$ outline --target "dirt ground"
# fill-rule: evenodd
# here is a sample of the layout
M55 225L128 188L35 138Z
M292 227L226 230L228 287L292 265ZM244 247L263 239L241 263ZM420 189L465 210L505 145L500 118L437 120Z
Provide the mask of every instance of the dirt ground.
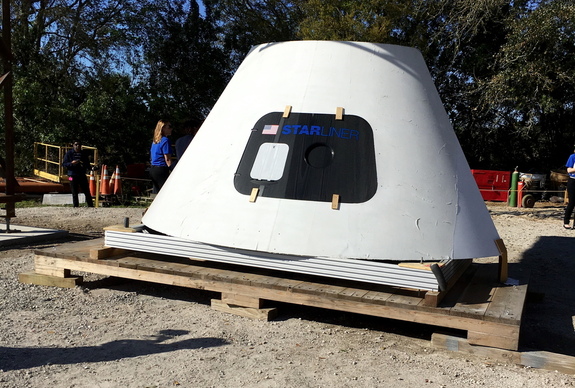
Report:
M125 216L134 224L140 221L142 209L102 208L39 207L18 209L13 224L70 230L68 239L41 245L0 248L0 387L10 388L31 387L138 387L350 387L542 387L575 386L575 377L554 371L530 368L433 348L429 340L435 329L427 326L333 311L283 304L279 306L280 317L270 322L256 321L211 310L209 303L214 293L86 274L83 286L67 289L22 284L17 281L18 273L33 271L33 250L72 241L102 236L102 227L122 223ZM510 270L531 270L530 292L523 319L520 350L543 350L575 356L575 259L573 255L575 231L562 229L562 207L539 203L534 209L510 208L503 204L489 203L488 209L509 251Z

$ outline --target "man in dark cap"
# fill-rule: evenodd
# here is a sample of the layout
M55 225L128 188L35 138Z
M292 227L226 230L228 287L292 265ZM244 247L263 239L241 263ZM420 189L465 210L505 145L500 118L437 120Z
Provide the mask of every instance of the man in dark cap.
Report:
M67 173L69 178L73 201L73 207L79 207L78 190L80 189L84 194L88 207L94 207L86 175L86 171L90 168L90 163L88 155L85 151L82 150L82 144L79 140L73 141L73 148L65 154L62 165L68 169Z

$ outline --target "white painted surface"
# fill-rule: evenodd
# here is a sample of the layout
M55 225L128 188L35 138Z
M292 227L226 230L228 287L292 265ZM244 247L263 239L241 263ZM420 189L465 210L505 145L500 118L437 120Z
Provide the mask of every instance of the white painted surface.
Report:
M254 48L237 71L181 160L143 218L143 224L168 235L211 244L258 251L297 255L396 260L434 260L448 258L459 259L499 255L493 240L499 238L419 50L406 47L353 42L299 41L265 44ZM378 187L374 196L366 202L355 204L342 203L338 210L331 210L331 203L259 197L254 203L234 189L234 176L254 124L268 112L283 112L286 105L292 105L292 112L335 114L336 107L343 107L346 114L360 116L372 126L374 136Z

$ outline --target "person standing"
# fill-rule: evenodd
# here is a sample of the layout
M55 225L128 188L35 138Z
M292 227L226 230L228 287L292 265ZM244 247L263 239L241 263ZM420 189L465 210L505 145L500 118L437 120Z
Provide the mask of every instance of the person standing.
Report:
M162 120L159 120L155 128L150 152L151 158L150 176L153 184L153 193L157 194L160 190L168 178L170 173L170 168L172 164L171 155L172 157L172 152L168 137L172 132L172 128L170 122Z
M563 227L566 229L572 229L570 224L571 216L575 207L575 149L574 153L570 155L566 164L567 172L569 176L567 184L568 203L565 209L564 218L564 222Z
M201 121L194 119L185 122L183 129L184 135L177 139L175 144L176 154L176 159L179 161L201 125Z
M85 199L88 207L94 207L92 197L89 188L89 184L86 175L87 170L90 168L90 162L88 154L82 149L82 144L79 140L75 140L71 149L65 154L62 165L67 168L67 173L71 188L74 207L79 207L79 201L78 197L79 189L84 193Z

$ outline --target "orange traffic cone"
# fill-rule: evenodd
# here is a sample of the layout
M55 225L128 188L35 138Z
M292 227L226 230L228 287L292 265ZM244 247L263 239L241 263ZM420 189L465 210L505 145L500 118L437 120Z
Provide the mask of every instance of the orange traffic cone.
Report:
M109 181L110 181L110 177L108 174L107 166L103 164L102 169L102 178L100 188L101 186L101 195L110 195L110 191L109 190L110 186Z
M92 197L95 197L97 192L96 189L96 183L93 170L91 170L90 173L89 190Z
M113 193L116 195L118 195L122 194L122 184L120 174L120 170L118 164L116 167L115 176Z
M112 172L112 175L109 182L109 192L110 194L114 194L114 189L116 176L115 172Z

